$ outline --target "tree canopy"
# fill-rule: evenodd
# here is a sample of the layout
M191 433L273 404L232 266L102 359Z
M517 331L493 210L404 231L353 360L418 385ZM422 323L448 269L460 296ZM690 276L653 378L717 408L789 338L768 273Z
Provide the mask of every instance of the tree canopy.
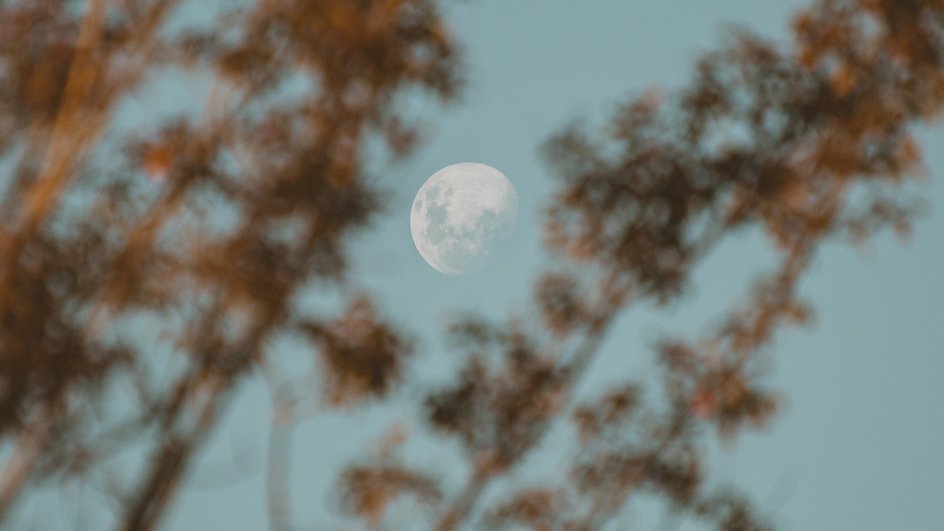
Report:
M146 454L133 478L105 486L116 501L114 525L125 530L154 529L179 493L183 474L250 372L266 372L273 338L301 337L312 351L312 367L296 387L321 390L320 403L341 409L394 396L413 351L407 315L394 323L371 293L357 293L334 315L315 315L298 304L303 293L349 283L347 242L383 211L384 191L369 170L370 157L407 158L422 135L401 98L417 92L448 102L456 101L466 77L460 49L434 0L258 0L202 27L170 23L185 0L16 0L0 4L0 435L9 448L0 477L0 522L41 483L88 474L120 448L144 447ZM385 450L350 465L338 481L344 507L370 527L382 526L388 503L410 494L431 509L416 526L600 530L635 496L653 497L724 530L757 530L771 527L746 496L707 485L705 443L714 436L731 439L776 415L779 395L755 368L760 354L784 327L807 322L811 309L796 291L818 249L829 240L855 243L887 228L904 233L918 211L897 192L923 170L914 128L937 118L944 107L944 3L938 0L820 0L795 15L789 43L771 42L742 29L696 62L690 84L670 93L650 91L623 102L603 126L573 125L551 135L542 152L559 181L543 221L546 245L556 258L535 278L529 316L496 323L473 316L456 321L447 332L467 361L450 384L431 390L414 405L438 438L458 441L468 462L469 480L457 491L446 490L432 470L415 469ZM654 349L661 372L647 386L631 377L591 400L577 400L573 392L622 313L640 303L664 307L683 299L695 268L720 242L759 227L779 254L774 268L745 285L747 301L723 313L721 324L697 337L666 337ZM159 120L128 135L116 123L118 108L157 75L210 75L214 86L201 114ZM495 507L480 503L488 489L515 476L521 463L559 423L572 423L572 455L557 483L521 489ZM296 529L286 509L284 445L298 400L296 389L275 385L268 507L273 529ZM143 325L159 343L135 336Z

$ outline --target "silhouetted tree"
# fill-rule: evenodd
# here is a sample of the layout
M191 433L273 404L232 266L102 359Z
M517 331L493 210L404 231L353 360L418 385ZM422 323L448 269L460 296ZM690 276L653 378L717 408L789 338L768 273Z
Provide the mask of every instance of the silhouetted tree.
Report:
M380 211L382 193L368 177L367 143L382 137L389 157L407 156L418 134L397 104L397 94L420 87L448 101L461 85L457 50L433 0L266 0L228 12L210 27L170 24L184 1L26 0L0 4L0 275L0 435L10 448L0 480L0 520L32 485L58 478L85 475L121 448L142 444L150 454L133 477L109 486L118 502L115 524L124 529L153 529L166 511L195 455L248 372L268 372L269 342L283 336L307 338L315 355L311 373L287 384L272 376L273 409L268 508L273 528L290 529L285 459L300 392L320 380L323 404L348 407L391 393L413 349L367 294L355 296L341 315L312 315L297 304L303 290L326 290L347 282L345 240ZM796 289L820 245L829 240L859 241L888 226L907 232L916 209L900 197L899 188L922 169L913 127L939 116L944 100L944 4L936 0L822 0L795 17L792 43L780 46L743 31L698 62L691 84L671 96L650 91L620 107L601 132L576 125L551 138L544 151L561 184L545 220L547 243L559 260L535 282L533 317L492 324L473 317L456 322L449 333L468 360L452 384L430 391L418 408L434 432L460 441L468 461L469 479L458 492L445 492L433 471L415 469L397 459L395 439L341 474L343 506L371 527L381 526L389 503L407 494L432 508L436 530L520 526L540 530L599 530L640 494L665 501L670 512L693 515L728 531L770 528L743 495L707 486L705 446L714 433L728 439L771 419L778 401L757 370L759 355L784 325L806 322L810 311ZM700 338L665 338L655 348L662 376L655 390L629 380L586 401L573 392L620 314L635 304L666 305L682 299L694 268L724 237L760 227L779 254L776 267L751 283L746 300ZM213 74L203 115L178 117L126 135L115 120L120 105L142 88L152 72L167 75ZM479 502L498 483L511 484L523 459L543 441L558 420L573 422L570 458L557 484L514 489L493 507ZM117 405L108 398L130 388L137 399ZM159 341L134 333L135 326L159 331Z

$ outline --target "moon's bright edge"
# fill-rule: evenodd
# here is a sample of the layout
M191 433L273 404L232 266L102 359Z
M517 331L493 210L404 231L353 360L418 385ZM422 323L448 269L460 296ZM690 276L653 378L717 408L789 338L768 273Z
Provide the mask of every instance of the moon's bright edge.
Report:
M452 275L466 274L480 270L487 262L496 244L510 236L516 225L518 201L516 191L512 183L502 172L488 165L476 163L458 163L439 170L428 179L419 190L412 205L410 223L413 240L421 256L437 271Z

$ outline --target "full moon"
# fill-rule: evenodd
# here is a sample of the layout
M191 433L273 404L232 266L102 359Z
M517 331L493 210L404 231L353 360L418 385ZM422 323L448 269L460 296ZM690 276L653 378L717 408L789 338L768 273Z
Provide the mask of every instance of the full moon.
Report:
M443 274L458 275L478 271L486 264L495 246L510 236L516 225L518 201L514 186L502 172L485 164L473 163L460 163L445 167L432 175L418 191L412 205L410 224L413 240L421 256L435 269Z

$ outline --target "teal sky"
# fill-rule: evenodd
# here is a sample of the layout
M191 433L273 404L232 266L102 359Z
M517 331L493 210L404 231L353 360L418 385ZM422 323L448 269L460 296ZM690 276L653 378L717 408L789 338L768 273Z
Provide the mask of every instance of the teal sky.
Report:
M549 263L541 250L540 211L548 202L554 181L537 150L549 135L574 118L601 119L621 100L653 85L668 90L686 83L698 53L718 45L729 23L742 24L763 35L784 39L792 12L806 2L761 1L559 0L481 0L450 5L448 19L466 49L469 81L463 102L443 112L435 105L418 108L428 125L426 143L416 156L391 168L376 168L383 183L395 191L395 199L372 233L356 242L357 284L380 292L385 309L417 338L420 352L414 363L417 384L439 381L459 361L442 341L443 325L459 311L474 310L496 319L525 310L534 276ZM940 131L923 135L931 178L926 188L931 214L918 222L913 239L903 244L888 234L861 250L835 245L822 250L802 289L817 309L815 325L783 334L771 353L773 381L787 397L785 408L768 429L715 452L712 473L745 489L782 529L936 530L944 516L944 458L940 451L944 433L944 325L944 194L939 177L944 174L943 135ZM416 191L431 174L445 165L466 161L484 162L505 172L518 188L520 210L514 250L500 256L481 274L462 277L443 276L427 265L415 250L408 228L409 208ZM645 369L653 355L649 345L664 333L705 330L748 287L750 276L769 263L770 253L757 234L722 244L699 270L692 294L667 313L634 310L625 316L592 367L581 392L592 393L613 380L653 378ZM354 413L352 419L333 413L298 426L293 459L293 510L298 523L335 521L328 492L337 466L370 450L373 443L394 422L412 423L407 413L376 408ZM262 471L235 485L217 490L196 489L183 493L169 522L171 529L262 529L265 525ZM202 461L211 464L225 459L245 436L247 449L265 457L268 400L257 380L235 405ZM407 447L412 456L456 484L464 476L455 446ZM562 477L555 460L535 455L523 476L537 480ZM655 511L643 504L632 506L613 529L637 522L642 529L653 529ZM693 521L681 529L699 529Z
M698 53L719 45L728 22L743 25L765 36L784 39L792 11L806 2L762 0L515 0L451 2L447 17L466 52L469 82L463 102L445 110L431 103L415 106L426 122L426 142L414 157L388 168L374 167L382 183L395 193L387 213L351 248L357 258L353 284L377 292L387 313L418 340L411 387L405 389L404 404L416 399L425 386L441 381L460 360L444 345L442 331L450 316L472 309L496 320L526 310L534 277L550 263L541 250L540 210L547 204L555 182L537 149L553 133L574 118L602 119L623 99L655 85L669 91L687 81ZM779 529L938 530L944 520L944 456L941 451L944 434L944 236L944 136L940 127L922 134L930 177L923 188L930 208L907 243L886 234L860 250L833 244L821 251L801 290L816 308L816 324L782 334L770 353L772 381L786 396L785 407L766 430L713 450L711 474L748 492ZM415 250L409 231L409 208L415 192L432 173L449 164L467 161L487 163L504 172L517 186L520 208L515 244L478 275L447 277L429 267ZM165 525L172 530L266 529L264 464L270 399L260 375L251 376L201 456ZM652 342L667 333L704 331L749 287L751 276L770 263L771 255L760 235L748 233L719 247L698 270L691 294L667 311L633 310L621 319L581 387L581 393L594 393L610 382L651 378ZM329 491L340 465L365 454L393 422L416 427L407 407L392 406L345 413L329 412L300 424L294 441L292 506L296 523L321 529L347 528ZM452 443L431 444L427 441L406 445L405 457L438 472L453 487L465 476ZM646 503L632 505L610 529L652 529L660 514ZM550 449L528 460L522 477L535 480L564 477ZM38 527L53 528L61 523L36 508ZM299 356L297 345L273 345L288 357ZM411 529L408 509L391 529ZM701 529L693 520L679 529Z

